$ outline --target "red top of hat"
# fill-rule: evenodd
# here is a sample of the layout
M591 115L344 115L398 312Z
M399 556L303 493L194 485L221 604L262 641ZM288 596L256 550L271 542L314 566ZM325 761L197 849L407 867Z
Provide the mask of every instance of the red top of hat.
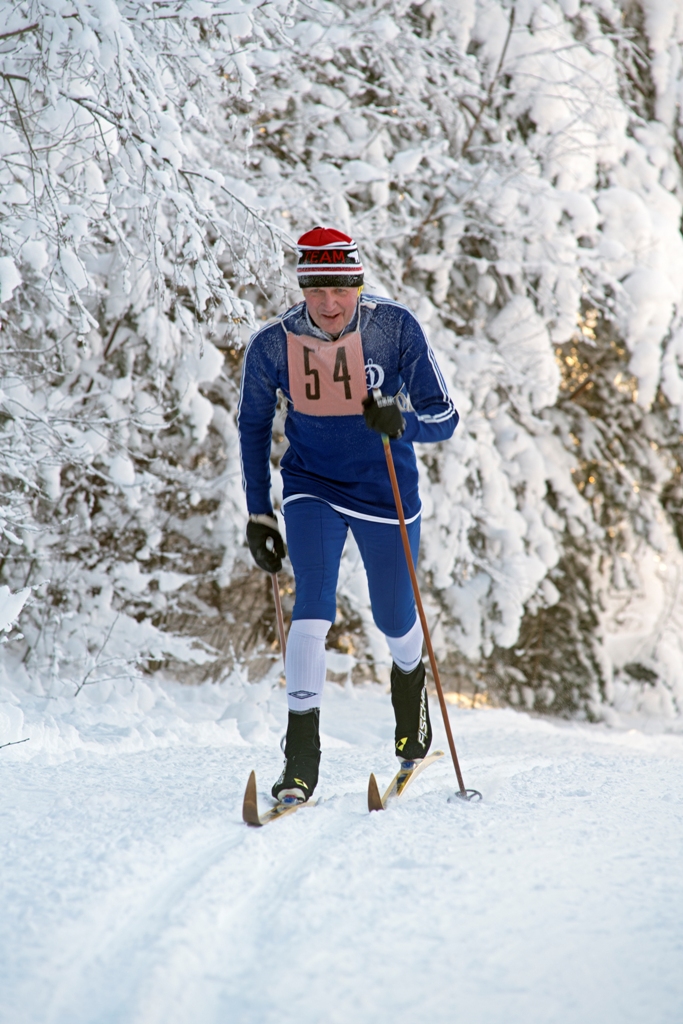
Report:
M316 248L354 245L353 239L339 231L335 229L318 226L303 234L298 240L297 245L302 248Z

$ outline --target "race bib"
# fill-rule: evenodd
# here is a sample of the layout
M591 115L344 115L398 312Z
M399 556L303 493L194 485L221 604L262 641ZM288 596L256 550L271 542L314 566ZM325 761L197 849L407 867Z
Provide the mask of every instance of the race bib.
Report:
M290 393L295 411L316 416L334 416L359 415L363 413L362 401L367 396L366 375L360 334L356 331L333 341L323 341L309 336L292 334L287 332L287 343Z

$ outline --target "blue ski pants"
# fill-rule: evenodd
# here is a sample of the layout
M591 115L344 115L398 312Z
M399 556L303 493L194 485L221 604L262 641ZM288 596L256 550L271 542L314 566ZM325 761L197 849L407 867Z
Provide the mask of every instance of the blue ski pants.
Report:
M416 622L416 608L398 524L385 523L363 519L340 512L321 499L305 497L287 501L283 510L286 525L288 552L294 570L296 593L292 619L320 619L334 622L336 617L336 593L340 561L348 530L352 532L360 552L367 575L373 618L380 631L388 637L403 637ZM407 526L414 565L417 560L420 532L420 518Z

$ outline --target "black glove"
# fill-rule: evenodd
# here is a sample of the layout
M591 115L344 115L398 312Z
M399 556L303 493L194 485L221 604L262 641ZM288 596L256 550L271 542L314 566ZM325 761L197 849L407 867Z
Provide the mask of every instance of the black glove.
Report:
M261 569L270 574L279 572L282 567L282 559L286 553L285 546L277 525L277 520L272 516L264 514L250 517L246 530L247 542L255 562Z
M390 439L399 439L405 431L406 425L395 396L379 396L375 399L372 393L363 400L364 418L367 426L371 429L387 435Z

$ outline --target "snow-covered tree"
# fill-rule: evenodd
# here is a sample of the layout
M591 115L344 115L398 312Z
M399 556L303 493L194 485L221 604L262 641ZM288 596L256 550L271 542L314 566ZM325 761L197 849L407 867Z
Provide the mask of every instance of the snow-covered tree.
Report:
M271 639L266 590L246 562L233 413L245 325L276 313L294 292L292 239L317 221L351 231L361 246L369 285L414 307L427 328L463 419L452 443L419 452L425 511L421 570L440 656L454 684L484 689L536 709L609 715L609 707L680 711L681 431L683 411L680 58L683 7L663 0L505 0L249 3L80 4L63 8L28 2L4 6L1 263L5 379L2 469L15 497L6 515L8 553L3 580L15 588L50 576L51 598L37 595L23 618L33 616L32 652L40 650L39 637L91 633L89 662L74 648L75 680L91 671L110 627L155 628L156 662L171 652L173 630L243 649ZM386 657L373 624L353 551L345 557L335 642L375 675Z
M424 449L425 540L421 570L432 601L441 653L457 675L539 709L594 711L602 701L643 701L671 710L682 694L673 654L662 660L661 642L643 606L659 607L658 629L677 634L675 587L652 573L651 562L681 562L671 513L679 463L680 375L677 352L681 272L678 66L680 24L669 5L444 3L309 4L288 33L294 42L289 53L261 55L253 163L260 194L276 196L275 219L298 230L318 219L351 229L372 268L370 285L411 304L426 324L463 416L462 428L443 450ZM346 610L371 638L372 631L352 574ZM628 629L610 610L629 606Z
M0 143L0 268L2 348L2 444L4 576L12 587L45 584L29 607L24 626L29 664L50 661L54 675L79 683L105 676L172 655L207 660L163 628L174 613L174 592L187 583L209 586L221 568L229 573L245 520L232 480L239 478L234 425L200 390L218 379L225 361L214 340L231 356L244 324L254 323L250 303L239 299L239 286L265 274L277 282L282 253L273 232L250 206L250 189L227 172L242 169L251 128L237 113L253 79L241 52L241 39L253 31L249 5L226 4L46 3L36 2L0 4L2 53ZM219 123L225 175L215 170L211 158ZM263 20L279 25L276 6Z

